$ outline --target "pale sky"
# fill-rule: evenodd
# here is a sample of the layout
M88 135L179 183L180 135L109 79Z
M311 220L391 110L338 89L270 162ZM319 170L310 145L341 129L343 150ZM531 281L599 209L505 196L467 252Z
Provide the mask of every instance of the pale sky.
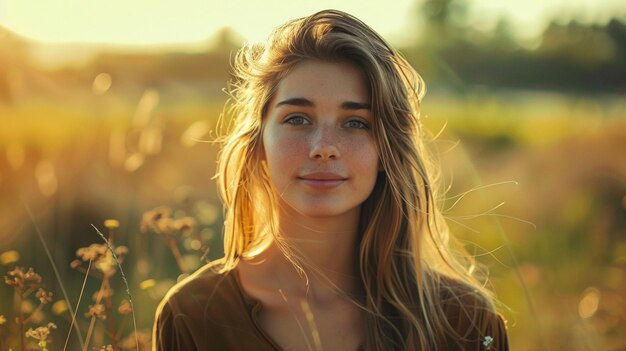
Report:
M221 27L230 26L248 41L259 41L266 37L273 27L290 19L307 15L321 9L334 8L349 12L360 18L391 41L400 42L414 37L414 33L408 30L411 26L409 11L415 11L417 0L195 0L0 0L0 24L24 36L40 41L54 43L83 43L134 44L179 44L203 42ZM540 33L548 20L556 17L565 20L575 17L587 22L602 22L612 16L626 16L626 0L469 0L472 17L477 27L490 28L499 16L505 16L522 37L531 37Z

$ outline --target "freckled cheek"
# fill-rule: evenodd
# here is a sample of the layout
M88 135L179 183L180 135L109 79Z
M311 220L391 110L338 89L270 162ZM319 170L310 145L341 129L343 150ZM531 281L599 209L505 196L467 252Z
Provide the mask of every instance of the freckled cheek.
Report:
M359 171L367 172L373 169L378 170L379 164L379 159L377 149L372 139L362 139L360 138L355 140L349 140L343 144L343 153L345 158L348 158L353 161L355 166L359 168Z
M296 170L297 163L296 160L308 155L304 140L300 138L291 137L291 138L280 137L269 134L264 139L265 157L271 174L283 176L287 176Z

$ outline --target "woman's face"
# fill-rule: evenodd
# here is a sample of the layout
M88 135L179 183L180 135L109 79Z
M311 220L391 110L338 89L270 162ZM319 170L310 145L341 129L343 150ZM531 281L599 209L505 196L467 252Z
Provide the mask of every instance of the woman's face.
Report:
M371 128L373 119L367 82L362 72L356 67L347 63L310 60L298 64L279 84L276 92L269 104L264 121L263 135L264 155L268 167L270 179L283 205L303 215L311 217L327 217L358 213L360 206L372 192L378 174L379 160Z

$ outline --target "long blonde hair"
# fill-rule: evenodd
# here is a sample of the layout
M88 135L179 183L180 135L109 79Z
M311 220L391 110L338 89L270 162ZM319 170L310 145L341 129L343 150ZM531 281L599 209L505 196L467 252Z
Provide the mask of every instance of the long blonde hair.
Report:
M419 113L421 100L425 93L425 85L422 79L400 54L372 29L356 18L340 11L326 10L285 24L277 28L265 44L248 45L238 52L235 60L230 107L226 114L230 124L219 159L218 184L225 207L224 250L223 271L233 269L241 258L252 257L276 239L275 198L266 169L261 161L263 120L268 104L280 81L296 65L305 60L347 61L363 71L370 86L372 115L376 118L372 129L377 145L382 169L372 193L362 206L359 228L360 238L359 257L360 271L365 294L364 307L367 313L364 347L368 350L417 349L426 350L445 349L447 338L463 338L451 325L442 306L442 299L461 301L466 294L474 295L484 308L493 309L489 293L472 274L473 261L452 248L445 221L439 209L438 178L435 167L424 144L425 133L421 127Z

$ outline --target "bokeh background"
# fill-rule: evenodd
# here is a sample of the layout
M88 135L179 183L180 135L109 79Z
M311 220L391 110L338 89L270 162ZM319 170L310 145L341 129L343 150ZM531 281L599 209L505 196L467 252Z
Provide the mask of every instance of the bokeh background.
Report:
M99 256L85 281L87 262L75 262L78 248L104 243L92 225L128 249L122 264L135 308L138 334L146 346L156 304L180 275L221 254L222 209L212 177L215 173L217 122L225 102L230 60L244 41L261 41L271 28L287 20L330 7L352 12L377 30L399 49L427 81L428 92L423 102L423 121L435 138L429 143L440 159L448 190L443 205L452 230L487 270L507 321L513 350L626 350L626 4L622 1L572 1L404 0L382 5L360 1L250 1L173 3L164 1L105 2L0 0L0 274L11 280L14 266L31 267L44 279L40 286L54 294L50 302L41 304L41 295L0 282L0 350L20 349L20 333L53 321L57 326L46 339L49 350L97 349L108 344L124 349L135 349L132 321L123 306L127 296L120 273L111 270L105 280L106 256ZM103 321L89 312L108 283L112 290ZM31 336L24 341L27 349L42 349ZM68 334L74 309L78 329ZM116 219L120 225L104 225L106 219Z

